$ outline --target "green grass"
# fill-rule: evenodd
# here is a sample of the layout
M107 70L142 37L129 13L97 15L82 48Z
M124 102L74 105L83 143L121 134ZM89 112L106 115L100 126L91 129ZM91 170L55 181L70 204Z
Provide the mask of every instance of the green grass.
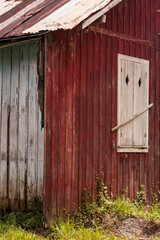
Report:
M100 240L106 239L106 231L101 228L86 228L83 226L77 228L74 222L70 220L66 221L68 222L59 221L61 222L55 224L55 226L51 228L51 230L53 233L52 235L54 239L61 239L59 240L66 239L78 239L76 240L85 239L91 240L94 239Z
M38 232L42 232L44 231L43 226L43 210L42 212L43 207L41 199L39 197L35 197L30 203L29 207L28 212L17 211L15 212L11 212L10 209L5 209L1 205L0 210L0 240L7 239L13 240L16 239L18 240L21 239L41 240L46 238L44 238L34 233L34 231Z
M41 201L38 199L34 199L28 212L11 212L0 208L0 240L6 239L15 240L23 239L40 240L46 239L82 240L101 240L105 239L112 240L129 240L126 238L116 236L113 231L121 222L123 220L130 217L147 219L160 224L160 201L157 195L155 199L147 208L146 196L144 187L142 186L140 191L137 195L137 197L133 203L123 195L112 200L107 193L107 189L102 184L98 177L97 178L95 196L93 197L85 188L83 191L81 204L78 210L74 210L70 217L64 216L58 219L55 223L47 232L47 237L43 237L45 232L43 228L43 215ZM136 240L138 239L134 238L132 239ZM153 239L158 240L158 238Z
M150 206L148 210L147 211L146 206L136 206L133 202L132 204L128 198L126 199L123 197L119 197L113 201L110 200L106 200L103 207L104 209L103 211L107 213L110 213L110 215L115 216L117 216L118 219L121 220L125 219L129 217L142 218L160 223L160 207L159 203L155 204Z
M44 239L43 237L39 236L34 233L30 231L27 231L21 228L11 224L5 222L4 224L4 222L0 222L0 240L8 239L9 240L21 240L25 239L32 240L40 240Z
M81 205L80 211L76 212L75 210L70 218L61 218L57 220L55 224L51 227L49 235L45 238L34 233L34 231L38 229L43 233L44 229L42 228L43 222L43 218L40 212L34 213L30 212L26 213L20 212L9 213L1 216L0 225L0 240L7 239L18 239L24 239L39 240L47 239L86 240L101 240L105 239L112 240L128 240L127 238L121 237L116 237L111 231L118 223L124 219L129 217L142 218L155 221L160 223L160 206L158 202L151 205L147 211L143 204L131 203L129 199L123 196L117 198L113 201L109 198L101 197L101 205L97 204L95 198L89 201L87 197L87 201ZM103 221L105 217L108 220L104 223ZM156 237L155 240L159 240Z

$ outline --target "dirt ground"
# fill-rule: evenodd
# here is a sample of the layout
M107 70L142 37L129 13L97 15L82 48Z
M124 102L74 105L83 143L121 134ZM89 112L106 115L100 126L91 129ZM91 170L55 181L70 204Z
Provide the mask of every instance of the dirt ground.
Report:
M129 239L133 239L146 240L146 239L150 240L155 238L160 239L160 224L158 224L155 222L142 219L130 218L123 220L119 227L115 230L115 232L118 237L123 236Z

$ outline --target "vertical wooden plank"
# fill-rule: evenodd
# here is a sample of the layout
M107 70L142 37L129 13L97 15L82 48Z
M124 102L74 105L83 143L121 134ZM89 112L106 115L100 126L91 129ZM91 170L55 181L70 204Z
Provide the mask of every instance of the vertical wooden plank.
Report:
M141 3L141 27L140 25L141 33L141 39L146 39L146 4L145 6L146 0L142 0ZM145 57L145 46L141 45L141 56L142 58Z
M132 166L134 163L134 155L132 154L126 154L125 157L125 164L126 180L126 187L128 190L128 196L129 196L132 201L133 199L133 170L132 172L133 168ZM126 55L130 55L130 42L129 42L125 40L124 41L124 54Z
M106 58L105 54L106 50L106 37L101 34L100 37L100 59L100 83L99 87L100 93L100 121L99 140L99 174L101 177L101 173L102 171L104 176L104 168L106 159L105 156L105 152L106 134L105 136L106 123L105 110L106 94L105 90L106 86L106 69L105 62Z
M59 214L61 214L63 209L64 207L65 209L65 155L66 135L66 77L67 65L66 67L67 59L67 34L65 34L65 36L61 39L61 43L60 62L60 81L59 85L60 89L60 107L59 111L60 111L59 115L60 119L59 128L60 129L59 136L59 178L58 187L60 190L58 193L59 210Z
M92 162L93 160L93 150L92 152L93 146L92 142L93 138L93 81L94 83L93 78L93 33L91 32L89 32L87 38L87 50L86 48L87 54L87 63L86 61L87 66L86 73L87 71L87 76L86 87L87 85L86 94L86 98L87 104L86 102L87 120L86 126L87 130L87 136L86 147L87 145L86 152L86 188L90 190L91 192L92 188L92 181L91 183L93 168Z
M52 223L53 222L53 218L52 214L53 210L52 203L52 190L53 192L52 185L52 111L53 85L52 76L53 56L53 46L47 42L47 36L46 38L46 77L45 98L45 154L44 175L44 209L46 218L48 223Z
M38 105L38 122L37 126L38 136L37 145L38 143L37 152L37 156L38 154L37 161L37 195L41 197L43 200L44 190L44 127L42 128L41 126L42 114L40 109Z
M139 1L136 0L136 8L135 15L136 19L135 30L135 36L138 38L142 37L141 36L141 16L142 12L141 5L139 2ZM140 154L134 154L133 167L133 197L136 196L135 190L136 191L138 191L139 179L138 177L137 179L136 173L139 169L138 168L136 172L136 168L136 167L140 165L136 164L140 161ZM135 44L135 53L136 57L140 58L141 56L141 46L139 44ZM137 131L136 131L134 135L135 137L137 133ZM133 120L133 128L135 123ZM135 74L136 76L136 73Z
M120 165L119 170L119 184L118 195L123 193L123 157L121 156L118 158L120 159L119 164Z
M151 40L151 1L150 0L146 0L146 20L145 24L146 30L146 40Z
M109 189L109 193L110 193L112 182L112 170L111 172L112 166L112 146L113 148L112 139L111 129L112 127L112 91L111 93L112 87L112 42L112 38L110 37L106 37L106 49L105 53L106 57L106 93L105 97L106 103L105 101L106 119L106 137L105 156L104 175L104 181L106 185L107 185ZM112 17L111 12L110 10L107 14L107 20L106 27L107 29L111 29L112 23Z
M150 109L149 114L149 140L148 138L149 144L149 152L146 156L145 154L144 166L145 172L144 176L144 180L146 188L147 194L147 198L149 201L150 189L150 173L152 170L150 168L150 159L151 143L151 134L152 130L151 121L151 111L152 111L154 110ZM150 91L151 75L151 62L150 60L149 67L149 103L151 102L150 95ZM151 60L150 53L151 51L149 47L146 47L146 59Z
M119 63L118 61L119 67L118 65L119 70L119 74L118 79L119 83L118 84L118 123L120 123L131 117L133 114L133 107L134 93L133 91L134 77L133 62L125 60L122 60L120 56L119 59ZM121 146L131 146L133 142L132 129L132 121L121 128L119 129L118 134L118 144ZM132 133L129 136L128 132Z
M148 100L149 94L148 96L149 85L148 87L149 71L149 66L148 64L144 64L134 63L134 114L143 110L149 104ZM133 139L134 143L135 146L142 145L140 146L144 146L148 145L148 111L146 111L146 112L133 121L133 132L135 132Z
M79 200L80 202L82 190L85 186L86 188L86 172L89 170L86 170L86 159L85 155L86 151L86 137L87 127L86 118L87 114L86 109L86 84L87 79L86 81L87 57L87 49L86 51L87 45L87 38L85 32L81 32L81 58L80 62L81 66L80 73L80 115L80 141L79 166ZM90 161L92 161L91 158Z
M105 107L106 111L106 150L106 157L104 169L104 181L107 185L109 188L109 192L112 184L112 171L111 173L112 165L112 147L114 147L112 143L112 137L111 133L112 123L112 119L111 115L112 111L112 106L111 104L112 100L111 96L112 82L112 76L111 78L112 70L112 54L111 50L112 46L112 39L109 37L107 37L106 42L106 53L105 51L106 57L106 103Z
M123 154L118 154L119 173L118 186L118 195L124 192L124 191L126 184L126 177L124 177L125 171L124 172L125 167L125 163ZM123 33L124 31L124 16L123 12L124 8L124 1L123 1L117 6L118 8L118 20L117 18L118 24L118 31L119 33ZM123 50L124 41L119 39L118 44L118 53L123 54L124 48ZM118 84L118 77L117 79L117 86ZM117 138L118 136L118 131L117 133ZM117 115L117 120L118 118L118 114ZM118 103L117 106L118 107ZM118 109L117 110L118 113Z
M151 121L151 116L152 116L154 110L152 108L149 112L149 147L150 145L149 151L149 155L148 153L146 157L145 155L145 180L147 192L147 197L149 200L150 190L150 174L152 171L152 169L150 167L150 159L152 143L151 137L152 135L152 127L151 122L153 119ZM146 38L147 40L151 40L151 8L152 4L150 0L146 0L146 24L145 22L146 30ZM150 85L152 81L151 78L151 49L148 47L146 47L146 59L150 60L149 77L149 101L150 103L152 99L153 101L153 96L151 100L151 88L150 90L151 85Z
M156 109L154 108L152 108L150 112L151 112L151 114L150 121L151 119L150 125L152 132L150 138L150 170L151 168L150 177L150 188L154 193L155 187L155 167L156 169L155 162L155 135L157 130L155 128L155 119ZM150 102L155 102L155 62L155 55L156 53L154 48L151 48L151 63L150 61L151 67L151 72L150 91ZM156 30L156 2L155 0L154 4L150 3L151 11L150 21L151 27L151 41L155 42Z
M93 163L92 182L93 186L92 184L93 191L94 193L95 185L95 174L97 174L99 169L98 170L99 152L99 112L99 77L100 79L99 72L99 35L100 34L96 33L94 35L94 51L93 55L94 63L93 67L94 71L93 96Z
M150 111L150 124L149 124L152 131L151 130L150 141L150 167L149 165L150 173L150 190L151 188L153 192L154 190L154 181L155 183L154 174L154 167L152 166L156 166L154 164L154 155L155 151L154 146L155 148L155 141L154 143L155 137L155 131L154 127L155 119L155 110L153 107ZM155 50L153 49L151 49L151 72L150 89L150 102L154 102L155 100L154 90L155 78L155 60L154 62L155 56Z
M117 123L117 82L118 64L118 43L118 39L114 38L112 40L112 56L113 54L112 61L112 126L115 126ZM112 180L113 194L117 194L118 186L118 181L119 175L118 177L119 171L119 161L117 151L117 133L112 133L112 143L114 146L112 149ZM118 10L115 6L112 10L112 30L116 32L117 32L118 28L117 14Z
M119 190L118 194L123 193L125 192L126 188L126 181L125 166L125 159L123 154L118 154L118 156L120 164L120 174L119 179L120 183L119 186ZM119 53L123 54L124 48L124 42L123 40L119 40L119 46L118 44L119 49ZM123 27L123 21L122 23L122 29ZM117 138L118 136L118 131L117 133ZM118 113L118 109L117 110L117 115ZM118 114L117 117L118 119ZM116 80L118 81L118 79ZM118 82L117 83L118 86ZM118 103L117 106L118 107Z
M124 26L124 34L129 35L130 33L130 1L126 0L124 0L124 24L123 22Z
M73 156L72 175L72 208L77 208L78 206L78 199L79 201L78 194L78 176L79 170L78 172L79 156L79 137L80 131L79 133L80 121L80 113L79 109L80 105L79 91L80 81L80 34L75 31L74 34L74 67L73 72L74 70L73 77Z
M123 185L126 187L124 188L126 192L127 190L127 197L130 197L132 190L131 192L132 188L131 190L132 186L132 180L131 182L131 186L129 185L130 183L130 179L131 177L129 176L132 176L131 171L130 167L131 168L130 164L131 160L130 161L130 156L126 154L125 156L124 154L125 167L124 165L125 179L126 177L125 181L126 185Z
M118 7L118 15L117 19L118 23L118 33L122 33L123 35L124 29L124 27L123 29L124 25L123 22L124 24L124 16L123 11L124 9L123 4L124 6L124 1L122 1L118 4L117 9Z
M3 51L4 50L0 49L0 95L1 93L0 98L0 152L1 150L1 143L2 139L1 135L2 127L2 97L3 81ZM2 194L2 186L0 183L0 198ZM0 203L2 204L2 199L0 199ZM1 170L1 163L0 165L0 172ZM0 179L1 181L1 177Z
M130 12L129 16L130 20L130 34L131 36L135 36L135 31L136 33L135 29L136 31L136 0L131 0L133 1L129 1L130 7ZM131 48L132 51L132 46ZM132 45L132 43L130 44Z
M11 86L11 94L10 123L10 137L9 158L10 163L9 180L9 195L11 207L14 209L18 208L18 157L18 134L17 136L18 130L18 115L19 95L19 46L14 46L16 47L12 47L12 59Z
M142 153L137 153L135 159L135 169L134 182L135 182L134 186L135 184L134 189L134 194L133 192L134 200L137 194L138 191L139 193L140 187L140 165L141 157Z
M4 204L7 204L6 200L8 196L8 183L9 163L9 135L10 107L10 92L11 64L11 48L7 48L3 49L3 68L2 73L3 73L2 77L3 79L2 98L2 111L1 140L1 167L0 165L1 173L0 175L1 179L1 188L0 190L1 196L4 200Z
M123 162L122 165L122 174L123 172L122 179L122 191L126 191L127 185L127 177L126 172L125 159L124 154L122 159L122 157L121 157Z
M44 200L44 133L45 129L44 124L44 117L45 111L44 107L45 101L45 66L46 62L45 53L45 42L44 38L40 40L39 41L38 47L39 46L37 57L37 61L38 83L37 89L38 93L37 94L38 100L37 105L38 103L38 115L37 134L38 134L37 139L37 182L37 195L41 197L42 200Z
M65 207L68 212L71 208L71 194L72 188L71 190L72 184L72 174L71 176L72 170L72 164L73 144L73 46L72 31L71 31L69 32L68 33L68 38L67 40L68 44L67 51L67 78L66 95L67 99L66 100L66 150L65 157L66 155L65 168L65 197L66 195L65 202Z
M130 0L130 35L132 36L136 36L136 0L132 0L131 2ZM136 44L134 42L130 42L130 56L136 57Z
M156 132L155 139L155 152L156 166L155 170L156 180L155 184L156 186L156 191L160 189L160 184L156 183L160 181L160 122L156 116L155 117L155 134ZM159 67L157 67L156 80L157 80L156 82L157 96L155 96L157 103L158 106L160 106L160 80L159 82L160 71ZM156 37L159 34L160 18L159 12L156 16ZM160 52L158 48L157 53L157 64L159 64L160 62ZM160 9L160 1L158 0L156 2L156 9ZM159 118L160 116L160 110L159 112ZM156 131L156 129L159 129L159 131Z
M59 66L60 50L60 47L59 49L60 44L59 40L56 39L56 41L54 44L53 57L52 55L53 61L53 73L52 77L53 85L52 92L53 96L52 105L52 150L52 197L52 214L57 215L58 205L57 199L58 197L58 155L59 135L59 69L60 71ZM68 163L68 158L66 158L66 165L69 164L70 166L70 163ZM66 196L67 194L67 186L66 188ZM69 208L69 206L66 207ZM70 174L71 176L71 171Z
M115 47L112 48L112 56L113 54L112 61L112 127L116 125L117 123L117 112L116 114L117 106L117 53L118 43L117 39L112 39L113 44L111 45ZM117 157L118 159L117 150L117 135L114 131L114 133L112 133L112 142L113 146L112 151L112 180L113 194L117 193L117 176L118 172Z
M19 195L20 204L20 208L24 210L26 202L26 198L27 176L27 172L28 152L28 101L28 45L22 45L24 46L20 46L20 72L19 93L19 118L18 139L18 171L19 185L18 189Z
M28 102L29 106L28 113L28 151L27 182L27 199L29 200L37 194L38 174L37 170L38 170L37 162L38 152L38 100L38 91L37 93L38 85L37 64L37 44L35 43L33 44L29 44L29 50L28 48L29 54L29 74L28 79L29 83L28 92Z
M141 36L141 5L139 1L137 0L136 1L136 13L135 11L136 15L136 27L135 31L136 29L135 33L137 38L140 38Z

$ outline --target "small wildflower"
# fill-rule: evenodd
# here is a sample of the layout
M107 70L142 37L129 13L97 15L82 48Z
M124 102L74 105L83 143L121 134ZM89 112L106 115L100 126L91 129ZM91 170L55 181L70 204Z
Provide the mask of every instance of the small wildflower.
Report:
M83 189L86 190L86 188Z
M67 209L63 208L64 211Z

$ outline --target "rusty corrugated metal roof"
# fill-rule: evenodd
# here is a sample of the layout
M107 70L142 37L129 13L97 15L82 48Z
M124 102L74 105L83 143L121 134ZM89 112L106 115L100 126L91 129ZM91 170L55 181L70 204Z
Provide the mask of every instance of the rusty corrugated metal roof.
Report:
M21 1L13 0L8 1L4 0L1 0L0 21L0 38L4 38L14 36L20 36L26 34L31 34L38 33L41 31L54 31L58 29L72 29L95 12L99 11L112 2L117 0L25 0Z

